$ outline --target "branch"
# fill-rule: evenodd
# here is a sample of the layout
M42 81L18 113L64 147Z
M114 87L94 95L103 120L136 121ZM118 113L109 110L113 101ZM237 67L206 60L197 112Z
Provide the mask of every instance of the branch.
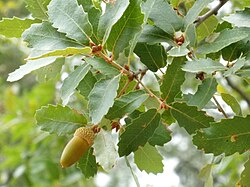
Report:
M250 100L249 96L245 93L236 85L227 77L226 80L229 86L239 94L247 103L250 109Z
M201 16L200 15L194 23L196 23L195 27L196 26L197 27L203 22L211 16L214 15L216 15L221 7L229 0L220 0L219 4L215 7L209 11L205 14Z

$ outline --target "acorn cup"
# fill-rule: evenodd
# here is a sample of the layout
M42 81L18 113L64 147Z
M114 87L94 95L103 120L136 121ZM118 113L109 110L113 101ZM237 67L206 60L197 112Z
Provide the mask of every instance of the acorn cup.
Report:
M60 163L62 168L65 168L70 166L77 162L84 153L92 146L94 139L95 135L92 129L83 127L79 128L75 131L74 136L67 144L64 149L61 156Z

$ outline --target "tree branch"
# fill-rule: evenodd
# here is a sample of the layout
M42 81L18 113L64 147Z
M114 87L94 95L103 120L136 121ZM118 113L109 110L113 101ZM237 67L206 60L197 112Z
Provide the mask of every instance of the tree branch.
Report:
M198 17L196 21L193 23L197 23L196 24L195 26L197 27L203 22L211 16L214 15L216 15L221 7L227 2L229 1L227 0L220 0L219 4L215 7L203 15Z
M250 109L250 97L245 93L236 85L227 77L226 76L226 80L229 86L239 94L247 103Z

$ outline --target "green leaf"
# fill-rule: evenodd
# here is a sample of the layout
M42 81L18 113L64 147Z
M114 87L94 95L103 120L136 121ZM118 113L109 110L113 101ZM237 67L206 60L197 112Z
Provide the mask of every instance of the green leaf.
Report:
M70 55L75 55L79 54L84 55L90 54L92 51L93 50L89 47L79 48L72 47L68 47L68 48L56 50L49 52L39 56L35 57L28 58L28 60L36 60L42 58L54 56L59 56L66 57Z
M127 76L122 76L119 83L119 87L117 92L120 93L121 93L122 89L126 86L124 85L127 85L125 92L123 92L123 94L130 93L128 92L133 91L137 84L137 83L134 79L133 81L129 80L129 77ZM127 86L128 81L129 83Z
M202 168L199 174L199 177L203 179L205 182L204 187L213 187L213 178L212 174L213 164L207 164L206 166Z
M174 47L168 51L169 56L176 57L186 56L190 51L187 49L186 45L182 45L180 46Z
M142 43L147 43L152 45L153 44L164 42L166 42L171 45L177 45L174 42L173 37L161 29L157 27L150 25L145 25L138 41Z
M245 168L241 175L241 181L240 179L239 183L241 186L239 187L246 187L250 186L250 182L249 178L250 174L250 159L248 159L248 160L245 164L244 166Z
M234 43L222 49L221 52L222 56L225 61L227 61L231 62L237 59L245 53L245 51L250 51L247 49L249 44L244 42L245 41L240 41L235 43Z
M167 70L163 78L163 82L160 88L162 93L161 96L162 99L166 100L167 103L170 103L174 101L174 99L179 92L180 92L180 88L183 83L185 79L185 72L181 70L181 66L184 64L185 58L186 57L181 57L177 58L174 58L170 66L169 64Z
M102 42L100 41L101 39L97 36L98 28L99 20L101 16L102 13L101 10L98 9L94 7L93 8L88 11L87 10L88 14L89 22L91 23L93 31L91 38L92 39L94 43L98 44Z
M60 105L47 105L49 106L44 106L40 109L36 111L36 115L35 116L37 121L37 125L41 127L42 130L47 131L51 133L55 133L59 136L70 134L74 133L76 129L82 126L87 123L86 118L75 110L68 107L64 107Z
M30 47L35 48L39 52L38 54L41 55L55 50L64 49L68 47L82 47L80 44L66 37L65 34L61 33L58 32L57 29L53 28L49 22L42 22L44 23L37 24L33 24L29 29L24 32L22 36L24 41L28 42L29 46ZM36 53L35 55L38 56Z
M218 155L224 153L225 153L226 157L227 155L231 155L237 152L241 153L240 154L245 152L249 150L249 145L248 141L250 137L250 116L245 117L247 118L237 117L236 117L232 119L223 119L221 122L212 124L211 127L203 129L196 134L193 138L193 143L198 146L199 149L203 149L206 153L213 153L214 155Z
M137 43L136 48L135 46L134 52L140 57L140 61L148 67L151 71L155 72L159 69L165 66L166 64L167 54L166 56L165 50L163 46L159 44L151 45L149 45L145 43Z
M116 1L113 5L112 3L108 4L106 4L106 8L105 12L100 18L99 24L98 27L98 37L103 39L103 44L105 44L110 34L111 30L113 26L123 15L129 4L129 0L118 0L120 1Z
M178 122L179 126L185 128L186 131L190 134L192 134L199 130L199 129L208 127L210 126L210 122L212 122L214 121L212 117L207 116L205 112L203 111L198 111L196 107L192 106L187 106L186 104L182 103L175 103L171 108L171 113L173 116Z
M95 69L99 71L103 74L107 76L114 76L119 74L120 73L118 69L106 62L104 59L96 57L91 58L85 57L84 60L88 63Z
M212 0L197 0L188 12L186 16L185 17L185 26L186 26L194 22L202 11L203 9L207 7L210 2L212 2Z
M23 1L27 4L26 8L30 11L28 12L31 12L33 17L36 18L43 20L48 20L47 10L47 6L51 0L25 0Z
M159 123L161 124L157 127L152 136L148 141L149 144L153 146L159 145L157 146L162 146L166 143L170 141L171 139L170 131L167 130L167 126L162 123Z
M117 96L117 90L119 85L120 75L117 76L112 78L106 79L102 79L96 83L94 87L90 93L88 97L89 99L89 106L90 116L93 124L96 124L100 122L104 115L106 115L110 107L113 106L115 97Z
M87 45L89 44L91 35L92 35L92 27L88 19L88 14L84 12L83 7L78 5L77 0L67 0L67 4L63 1L59 0L52 0L48 7L48 12L50 21L53 23L53 27L58 28L58 32L66 33L66 36Z
M218 62L216 62L211 59L207 58L208 59L201 59L189 61L182 67L182 70L185 71L193 73L197 73L202 72L209 74L211 74L216 71L220 71L228 69L220 63Z
M218 84L215 78L208 78L204 80L203 80L202 84L199 86L197 91L191 98L187 103L188 105L197 106L199 110L200 109L204 108L205 106L210 100L213 96L217 90L217 86Z
M68 98L72 95L74 91L77 87L82 79L85 77L89 70L90 70L91 66L87 64L84 64L78 67L70 74L69 75L64 81L61 90L61 97L64 103L67 102Z
M239 41L247 37L249 33L247 31L238 29L236 28L237 29L232 29L230 30L226 29L221 32L217 38L213 41L209 41L201 45L197 48L197 53L204 54L214 53L217 52L222 49L231 44Z
M120 140L118 144L118 152L120 156L126 156L133 152L137 150L139 146L144 146L153 134L156 128L159 126L160 116L156 109L151 109L146 112L141 114L138 118L132 119L131 123L129 123L125 129L125 130L121 135Z
M44 67L40 68L36 71L37 78L39 82L46 82L50 80L54 80L59 77L58 75L60 74L62 67L65 61L65 59L63 58L59 58L57 59L51 64Z
M236 11L236 13L222 18L224 20L230 23L235 25L237 27L250 27L250 8L247 8L246 6L245 10L241 11Z
M12 17L14 18L3 18L0 22L0 34L6 36L4 37L12 38L10 37L20 38L23 32L27 29L33 24L35 23L39 23L41 21L39 20L34 20L26 18L25 19L21 19L17 17Z
M152 146L147 143L144 147L139 146L138 150L134 153L134 159L135 163L140 170L143 171L143 170L147 172L148 173L154 173L152 174L162 173L163 171L163 166L164 166L162 162L163 161L163 157L159 154L156 148Z
M96 159L94 155L93 154L93 148L91 148L82 156L77 164L77 168L79 168L83 174L86 179L91 178L89 177L94 177L97 172L97 168Z
M101 131L98 133L96 137L93 145L94 149L94 154L96 157L97 162L101 165L104 170L107 171L111 170L114 166L117 158L118 158L118 155L111 132L105 131L102 128Z
M81 92L79 93L85 97L85 99L88 99L88 96L91 91L92 90L94 86L97 81L97 80L93 75L91 71L89 71L81 81L78 86L77 89Z
M125 48L129 46L130 42L135 36L138 32L142 30L142 28L141 24L143 24L143 20L144 16L141 11L140 4L141 6L141 0L130 0L130 3L128 7L121 18L119 20L112 28L109 36L107 40L107 46L108 48L113 54L114 59L116 59L120 56L118 55L123 52Z
M232 95L224 93L221 93L221 96L224 101L228 104L236 115L242 115L241 107L240 106L237 100Z
M128 94L123 95L119 98L115 100L114 104L110 109L106 117L107 118L111 120L116 118L120 118L124 116L126 114L132 113L135 109L139 108L144 101L148 98L148 94L141 90L136 90L138 91L133 91L128 93Z
M33 71L38 69L42 67L44 67L53 63L56 61L57 57L49 57L45 58L36 60L29 61L25 64L19 67L19 69L16 69L14 72L10 73L7 79L7 81L13 82L18 80L22 78L26 75Z
M163 0L159 0L157 1L156 1L153 7L149 16L150 19L154 22L155 26L159 27L161 29L171 35L173 35L175 31L179 31L182 27L183 25L183 21L176 13L173 9L168 3L167 1Z
M205 38L206 37L213 33L213 32L217 26L218 25L218 21L216 17L213 15L211 16L199 25L199 27L197 27L197 41L199 42Z

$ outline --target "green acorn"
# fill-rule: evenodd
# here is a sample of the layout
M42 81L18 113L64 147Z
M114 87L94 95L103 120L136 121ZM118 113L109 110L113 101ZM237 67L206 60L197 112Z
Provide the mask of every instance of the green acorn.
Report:
M84 153L92 146L94 139L95 135L92 129L83 127L79 128L75 131L74 136L68 143L65 147L62 153L60 161L62 168L65 168L70 166L77 162Z

